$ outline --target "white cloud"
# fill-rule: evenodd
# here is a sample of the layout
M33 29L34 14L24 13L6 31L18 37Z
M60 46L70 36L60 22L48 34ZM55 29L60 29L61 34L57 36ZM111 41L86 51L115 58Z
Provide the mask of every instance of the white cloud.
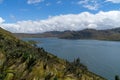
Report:
M34 21L30 20L26 21L19 21L16 23L2 23L5 21L2 19L0 19L1 24L3 27L3 28L12 32L29 33L39 33L49 31L56 31L73 30L81 30L86 28L103 29L108 29L113 28L120 27L120 11L112 11L106 12L100 11L102 12L99 12L95 14L94 14L87 12L83 12L79 14L72 14L62 15L51 17L47 18L49 19L44 20L40 20Z
M60 4L63 2L60 0L55 3Z
M87 4L89 0L81 0L77 2L79 3L77 4Z
M108 2L116 3L120 3L120 0L105 0Z
M43 0L28 0L27 3L30 4L34 4L39 3L45 1Z
M91 10L97 10L98 9L100 4L98 4L97 0L82 0L78 1L78 4L83 6L83 7L88 9Z
M84 5L83 7L87 8L91 10L97 10L98 8L98 4L93 4L95 5Z
M0 17L0 24L4 22L5 20L4 19Z

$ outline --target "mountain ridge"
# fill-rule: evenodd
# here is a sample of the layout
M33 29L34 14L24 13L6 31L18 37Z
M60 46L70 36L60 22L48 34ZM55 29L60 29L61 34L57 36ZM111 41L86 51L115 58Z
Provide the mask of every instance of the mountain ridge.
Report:
M70 30L66 31L51 31L42 33L32 34L18 33L14 33L15 36L18 37L22 38L27 37L27 38L31 37L35 38L39 38L43 37L41 38L46 37L56 37L64 39L91 39L104 40L119 41L120 41L120 28L114 28L112 29L101 30L91 29L86 29L78 31L68 31Z

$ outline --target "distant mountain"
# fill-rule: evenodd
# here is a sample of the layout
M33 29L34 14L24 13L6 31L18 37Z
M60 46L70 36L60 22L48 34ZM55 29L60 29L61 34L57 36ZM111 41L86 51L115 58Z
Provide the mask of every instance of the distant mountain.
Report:
M31 43L25 42L21 40L20 40L12 35L11 33L0 28L0 80L106 80L106 79L89 71L87 68L87 67L80 63L80 62L79 58L73 61L74 62L69 62L65 60L63 60L47 52L42 48L34 47L36 46L31 45ZM56 33L54 34L60 34L58 33L54 32Z
M39 34L41 33L37 34L30 34L16 33L14 34L15 36L23 38L24 37L56 37L64 39L90 39L105 40L109 40L120 41L120 28L116 28L112 29L100 30L90 29L86 29L78 31L61 31L63 32L57 31L52 31L43 33Z
M33 38L32 37L36 38L45 37L57 37L63 32L55 31L49 31L51 32L38 33L30 34L32 33L14 33L12 34L19 38L27 38L25 37L29 38Z
M120 28L116 28L114 29L100 30L90 29L86 29L79 31L71 31L66 33L68 34L65 33L59 36L59 38L68 39L92 39L103 40L107 40L120 41Z

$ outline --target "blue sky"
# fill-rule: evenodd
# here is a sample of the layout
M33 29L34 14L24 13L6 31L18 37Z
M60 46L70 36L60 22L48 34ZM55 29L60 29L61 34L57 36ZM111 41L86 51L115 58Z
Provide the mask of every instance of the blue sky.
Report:
M23 31L26 32L33 32L33 33L37 31L38 32L43 32L53 30L58 30L52 28L58 28L58 27L62 30L60 31L71 29L69 30L80 30L80 29L89 28L89 25L98 26L94 28L101 28L99 29L106 28L113 28L110 26L116 27L120 27L120 26L108 25L109 24L105 24L107 25L99 24L100 19L97 23L94 20L93 22L95 23L88 23L88 20L86 20L86 24L84 19L81 23L81 24L75 24L78 22L74 22L77 20L79 21L77 18L78 15L80 18L85 18L85 16L83 17L82 14L87 15L88 15L90 19L93 14L95 16L91 18L93 19L92 20L97 17L96 15L102 14L99 16L103 16L108 14L109 16L102 18L102 20L109 19L109 21L111 21L113 20L109 17L113 15L116 17L119 17L120 7L120 0L0 0L0 23L2 27L12 32L15 32L17 29L17 32L21 32ZM62 25L60 24L64 23L58 20L63 20L59 18L61 17L65 18L65 20L69 22L68 18L65 16L69 16L70 19L72 16L76 17L75 20L74 19L71 21L75 23L73 23L68 25L67 22ZM82 25L88 24L87 27L82 26L82 28L81 28L82 22L84 22L84 24ZM60 25L62 26L57 26L54 24L58 24L59 21ZM33 29L33 25L36 29L36 30ZM27 27L30 26L31 23L32 27ZM75 25L76 26L75 29L73 25ZM115 21L115 23L120 21ZM27 23L28 21L28 26L26 25ZM71 27L69 28L68 26L70 25ZM98 27L102 25L103 27ZM51 28L52 29L47 29L47 28ZM19 30L20 29L22 31L20 31ZM37 27L36 25L37 22ZM54 26L56 27L51 27ZM44 24L43 23L44 20ZM19 29L17 28L19 27ZM43 27L44 26L44 29ZM71 28L72 26L72 29ZM12 30L13 29L15 30ZM25 30L22 30L23 29ZM40 30L37 30L38 29ZM76 28L77 27L77 29Z

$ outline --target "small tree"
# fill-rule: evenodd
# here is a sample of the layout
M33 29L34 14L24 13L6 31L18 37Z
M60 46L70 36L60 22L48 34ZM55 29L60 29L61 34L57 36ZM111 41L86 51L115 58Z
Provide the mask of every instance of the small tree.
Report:
M58 79L55 75L54 80L58 80Z
M80 66L80 58L78 58L74 60L73 65L76 66Z
M115 80L120 80L119 76L117 74L115 77Z

